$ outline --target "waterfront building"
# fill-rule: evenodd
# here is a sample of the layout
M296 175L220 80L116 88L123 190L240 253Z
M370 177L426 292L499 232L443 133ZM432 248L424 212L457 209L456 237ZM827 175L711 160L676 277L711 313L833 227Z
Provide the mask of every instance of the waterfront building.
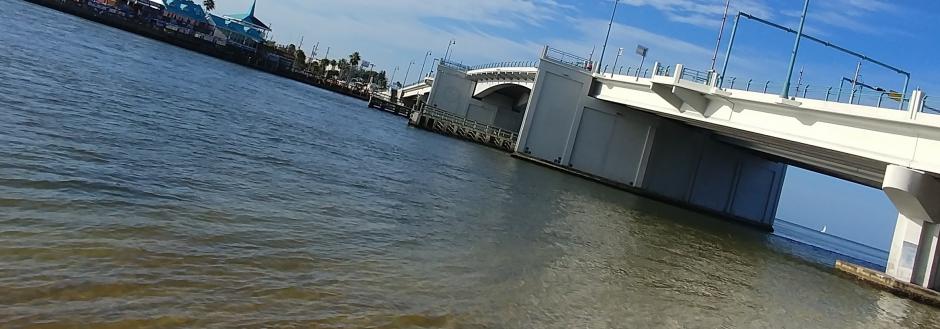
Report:
M165 29L179 33L210 41L214 41L214 36L215 27L202 6L196 3L192 0L163 0L164 8L162 24Z
M259 45L263 45L267 37L271 30L269 26L255 16L256 2L253 2L247 13L241 14L227 15L219 16L212 14L209 15L217 30L223 34L226 39L227 44L241 48L247 51L255 51Z

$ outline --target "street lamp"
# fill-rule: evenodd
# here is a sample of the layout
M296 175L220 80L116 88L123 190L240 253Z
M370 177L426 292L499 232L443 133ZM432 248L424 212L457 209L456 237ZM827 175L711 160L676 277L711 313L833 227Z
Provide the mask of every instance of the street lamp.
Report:
M649 49L647 47L640 45L638 45L636 50L636 54L641 56L641 61L640 65L637 70L636 74L636 78L637 82L640 77L640 72L645 62L645 59L647 55ZM652 73L655 75L656 73L657 72Z
M437 63L442 62L444 62L440 59L434 59L432 62L432 66L429 71L428 76L429 77L431 77L434 72L434 67L437 66Z
M605 41L603 45L602 50L596 70L599 71L603 63L604 58L612 27L616 12L619 5L620 0L616 0L615 5L612 12L611 17L608 28L606 38L605 36Z
M444 58L441 60L446 61L449 59L449 58L451 46L455 45L456 43L456 42L453 38L449 43L447 47Z
M419 79L423 78L423 73L426 66L426 62L428 58L432 53L429 49L426 54L424 58L421 70L419 73Z
M392 76L390 80L391 83L394 84L396 75L399 70L399 66L396 66L394 69Z
M619 58L623 55L623 52L624 48L620 47L622 48L619 48L618 54L615 60L615 62L612 70L611 71L611 76L613 79L614 73L615 69L616 71L617 63L619 62Z
M414 60L411 60L406 71L406 74L404 79L404 83L408 83L408 78L410 74L410 70L412 66L415 62Z

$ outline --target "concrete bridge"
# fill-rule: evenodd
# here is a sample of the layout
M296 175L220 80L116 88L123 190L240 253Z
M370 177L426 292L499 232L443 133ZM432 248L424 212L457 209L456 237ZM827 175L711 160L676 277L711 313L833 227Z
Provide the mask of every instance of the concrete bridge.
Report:
M805 98L782 99L775 95L717 86L718 77L685 68L681 63L670 70L655 64L650 78L613 74L597 74L585 69L593 64L588 60L546 47L537 68L513 66L474 68L442 62L426 102L459 116L485 122L520 133L515 147L518 156L659 199L768 228L772 227L788 165L793 165L883 190L900 211L886 268L889 275L933 289L940 287L940 242L940 115L924 113L924 92L913 91L905 111Z
M531 92L534 87L538 70L536 67L538 62L511 62L497 63L472 67L446 61L442 61L437 70L431 90L425 103L469 120L514 132L519 132Z
M408 107L414 107L417 102L426 102L432 88L434 79L431 77L426 77L413 84L402 87L399 91L399 101L404 105Z

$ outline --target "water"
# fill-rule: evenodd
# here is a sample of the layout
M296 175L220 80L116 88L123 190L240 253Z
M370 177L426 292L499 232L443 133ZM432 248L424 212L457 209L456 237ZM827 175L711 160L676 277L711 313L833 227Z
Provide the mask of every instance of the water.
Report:
M522 162L497 151L406 127L401 118L368 109L361 102L219 61L17 1L1 1L0 20L5 26L0 37L0 222L0 328L136 328L140 327L245 328L275 327L372 328L940 328L940 314L934 309L892 296L836 275L825 263L825 252Z
M777 218L774 224L774 233L775 235L833 252L821 254L828 254L831 256L824 258L817 257L817 261L822 261L827 264L834 264L836 259L841 259L873 269L881 271L885 271L889 252L861 244L828 234Z

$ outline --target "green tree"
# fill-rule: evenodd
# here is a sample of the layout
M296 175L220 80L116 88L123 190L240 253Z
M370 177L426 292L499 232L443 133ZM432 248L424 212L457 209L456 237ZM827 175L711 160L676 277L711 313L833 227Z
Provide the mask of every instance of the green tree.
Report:
M338 67L340 72L340 76L344 76L347 75L350 71L350 63L345 59L340 59L337 64Z
M349 61L350 65L357 68L361 61L361 57L359 53L360 52L355 52L349 55Z
M299 49L295 51L294 56L294 65L295 69L302 71L306 69L307 62L306 59L306 55L303 50Z
M386 73L384 70L377 73L374 78L373 83L380 87L378 88L384 89L388 88L388 83Z
M206 11L212 11L216 8L214 0L204 0L203 3L203 7L204 7Z

